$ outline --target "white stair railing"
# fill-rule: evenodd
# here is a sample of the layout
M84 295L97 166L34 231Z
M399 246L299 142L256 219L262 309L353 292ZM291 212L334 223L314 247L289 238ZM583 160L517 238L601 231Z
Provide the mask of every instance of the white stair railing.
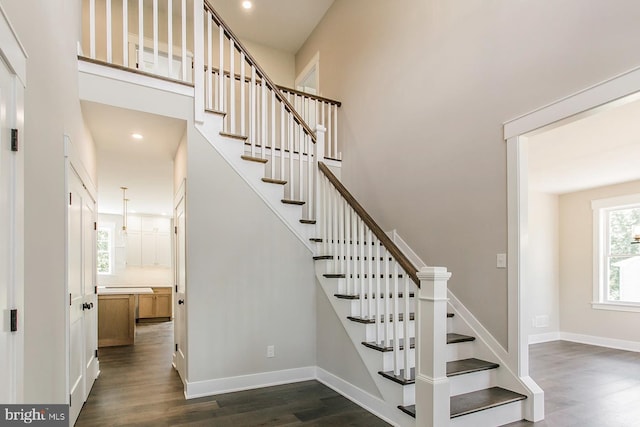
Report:
M318 254L332 256L327 276L340 279L338 293L358 299L359 321L375 324L375 336L371 338L377 346L393 351L393 374L406 380L412 379L411 368L415 366L415 361L411 351L414 334L411 325L415 308L409 296L416 292L420 282L417 276L417 270L408 259L332 173L324 163L319 162L318 166L322 174L320 181L320 220L318 226L322 240Z
M315 133L257 63L213 8L205 1L204 17L205 27L205 109L225 114L222 133L245 141L246 159L267 163L265 178L286 183L284 201L295 204L304 204L304 219L315 220L315 174L314 159L318 158Z
M187 33L193 33L193 16L187 10L187 0L83 0L83 7L88 9L88 39L83 46L83 51L88 53L89 59L144 72L157 76L188 83L193 82L192 64L193 60L193 43L188 41Z
M338 109L342 102L291 89L280 85L279 88L286 96L288 100L311 128L315 129L318 124L322 124L326 128L325 149L325 157L336 160L342 160L342 155L341 148L338 142Z

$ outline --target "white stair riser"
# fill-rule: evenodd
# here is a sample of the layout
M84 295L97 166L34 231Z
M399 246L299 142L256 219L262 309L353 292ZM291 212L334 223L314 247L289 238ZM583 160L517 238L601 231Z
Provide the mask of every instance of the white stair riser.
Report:
M447 344L446 349L447 353L446 358L447 361L451 361L465 359L474 357L474 341L470 342L466 342L451 344Z
M461 375L449 377L450 391L450 395L453 396L489 388L497 385L496 374L496 369L487 370Z
M394 352L381 352L382 358L383 369L382 370L386 372L394 370ZM409 349L409 368L415 368L415 349ZM404 357L398 357L398 364L400 369L404 369ZM370 351L375 351L374 349Z
M376 342L376 324L365 324L366 340L369 342ZM392 337L394 325L393 322L386 322L380 324L380 337L384 340L384 328L386 328L389 337ZM409 338L415 337L415 321L409 321L408 325L409 327ZM404 321L399 323L399 338L404 339Z
M518 401L512 403L469 414L464 416L453 418L450 422L450 427L488 427L504 425L524 418L524 401Z

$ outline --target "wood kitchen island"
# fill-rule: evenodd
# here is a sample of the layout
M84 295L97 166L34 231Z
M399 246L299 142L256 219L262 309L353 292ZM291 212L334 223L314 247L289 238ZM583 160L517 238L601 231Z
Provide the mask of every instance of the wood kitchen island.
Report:
M130 345L135 344L136 310L136 296L141 295L154 294L154 290L150 287L116 287L108 288L98 287L98 347Z

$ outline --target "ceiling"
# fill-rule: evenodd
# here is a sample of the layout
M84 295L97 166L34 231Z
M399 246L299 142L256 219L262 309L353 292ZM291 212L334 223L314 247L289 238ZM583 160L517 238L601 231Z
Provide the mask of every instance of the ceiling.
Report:
M554 194L561 194L640 179L640 168L638 164L640 157L640 101L632 101L615 106L564 125L535 135L529 138L529 185L533 190Z
M98 209L100 213L110 213L121 214L123 206L122 186L128 187L127 193L129 213L160 214L171 215L173 207L173 159L178 145L186 129L186 121L89 102L81 101L82 109L85 122L96 144L98 176ZM131 137L132 133L141 133L144 138L138 141Z
M222 18L239 38L244 39L291 53L296 53L307 39L332 4L335 0L253 0L253 7L247 11L241 7L242 0L210 0L212 5Z

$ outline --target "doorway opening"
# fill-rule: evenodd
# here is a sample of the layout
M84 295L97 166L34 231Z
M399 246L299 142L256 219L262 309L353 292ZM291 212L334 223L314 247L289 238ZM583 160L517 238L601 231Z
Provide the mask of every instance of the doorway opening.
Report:
M316 53L296 79L295 82L296 90L314 95L320 95L319 82L319 52Z

